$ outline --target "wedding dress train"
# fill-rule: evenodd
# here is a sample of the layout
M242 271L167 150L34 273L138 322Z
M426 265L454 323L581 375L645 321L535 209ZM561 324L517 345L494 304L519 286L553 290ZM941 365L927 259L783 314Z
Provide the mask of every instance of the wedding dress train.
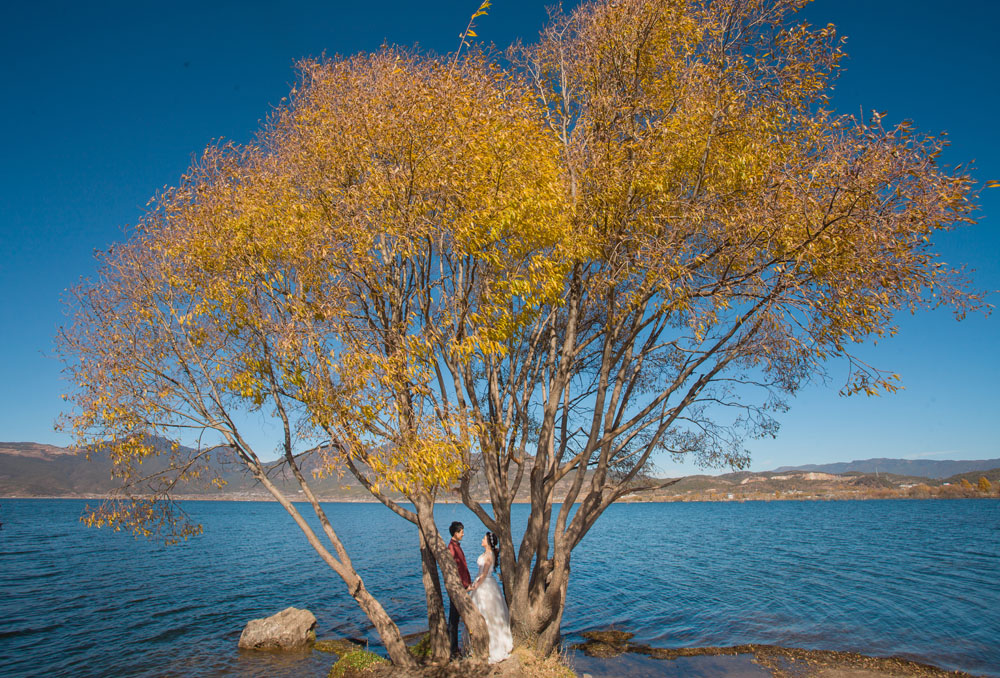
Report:
M493 564L492 559L483 554L476 560L480 571L476 579L477 585L470 595L485 619L489 634L489 663L496 663L507 658L513 649L513 644L509 618L509 611L502 592L495 578L492 574Z

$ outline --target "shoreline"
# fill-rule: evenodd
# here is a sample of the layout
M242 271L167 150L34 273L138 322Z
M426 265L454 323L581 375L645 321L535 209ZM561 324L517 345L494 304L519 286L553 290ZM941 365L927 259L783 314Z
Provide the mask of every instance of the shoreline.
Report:
M1000 499L998 495L979 495L977 496L827 496L805 497L788 496L776 497L761 497L719 498L715 499L678 497L674 498L626 499L617 500L614 504L662 504L685 503L713 503L802 502L857 501L947 501L967 499L981 500ZM249 502L279 503L270 495L238 496L192 495L175 495L170 497L170 501ZM111 495L12 495L0 495L0 502L7 500L84 500L101 501L119 498ZM377 499L330 498L318 497L321 503L365 504L382 505ZM464 505L461 500L441 500L436 503L442 505ZM519 500L512 503L519 505L530 505L530 500ZM307 499L291 498L292 503L307 503ZM489 498L482 498L480 504L489 504ZM562 500L556 499L553 504L561 504ZM402 498L398 499L403 503L408 503Z
M711 676L715 678L989 678L984 675L942 668L930 663L897 656L880 657L842 650L820 650L761 644L748 644L730 647L658 648L643 645L618 647L618 653L605 656L592 656L582 649L583 643L570 647L577 655L566 655L566 660L580 675L588 674L593 678L626 678L631 675L664 678L683 678L687 676ZM606 651L609 644L598 642Z
M747 644L727 647L661 648L628 643L631 634L615 630L590 632L585 643L562 646L559 652L548 658L539 657L529 648L517 645L507 660L490 665L468 658L443 665L425 664L410 669L383 664L371 673L374 678L567 678L571 675L577 678L991 678L985 675L945 669L927 662L896 656L881 657L840 650L816 650L765 644Z

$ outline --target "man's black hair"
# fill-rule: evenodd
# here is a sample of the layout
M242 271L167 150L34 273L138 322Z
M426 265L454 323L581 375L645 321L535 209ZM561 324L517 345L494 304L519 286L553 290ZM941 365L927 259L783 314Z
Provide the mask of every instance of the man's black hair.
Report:
M459 531L464 529L464 525L459 521L455 521L451 523L449 529L450 535L453 536Z

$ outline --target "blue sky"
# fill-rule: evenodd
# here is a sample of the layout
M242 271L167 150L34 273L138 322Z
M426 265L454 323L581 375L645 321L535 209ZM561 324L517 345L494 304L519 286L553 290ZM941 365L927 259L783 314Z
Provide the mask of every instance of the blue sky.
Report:
M294 81L293 62L302 57L376 50L383 42L443 52L453 50L476 1L348 3L288 0L284 3L181 1L167 5L137 0L126 2L7 3L0 19L0 129L4 130L0 190L0 441L69 442L51 426L63 406L59 363L53 358L52 340L63 318L62 294L93 269L93 252L123 239L126 225L135 222L152 193L178 179L195 155L217 137L246 142ZM999 457L1000 317L973 316L957 324L946 310L901 318L901 336L862 351L875 365L901 373L906 390L885 398L838 397L841 366L831 365L832 383L808 386L791 405L777 440L750 442L755 469L876 457L978 459ZM833 23L848 37L846 70L834 89L834 107L840 112L887 111L889 123L911 118L921 132L947 132L953 144L943 160L951 165L975 159L979 182L1000 178L1000 139L995 122L1000 105L1000 56L994 28L1000 23L1000 4L987 0L817 0L802 13L813 24ZM979 226L947 234L937 243L946 260L975 268L977 288L1000 290L1000 189L985 189ZM531 41L545 21L545 2L496 0L489 16L478 19L479 38L506 47L516 36ZM693 467L663 464L666 473L693 472Z

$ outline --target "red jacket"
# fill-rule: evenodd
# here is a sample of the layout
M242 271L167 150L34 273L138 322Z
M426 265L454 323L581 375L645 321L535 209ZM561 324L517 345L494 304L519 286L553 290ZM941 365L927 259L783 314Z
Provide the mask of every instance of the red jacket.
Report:
M448 548L452 555L458 568L459 575L462 583L465 588L471 587L471 577L467 567L466 557L458 541L452 539L449 544Z

